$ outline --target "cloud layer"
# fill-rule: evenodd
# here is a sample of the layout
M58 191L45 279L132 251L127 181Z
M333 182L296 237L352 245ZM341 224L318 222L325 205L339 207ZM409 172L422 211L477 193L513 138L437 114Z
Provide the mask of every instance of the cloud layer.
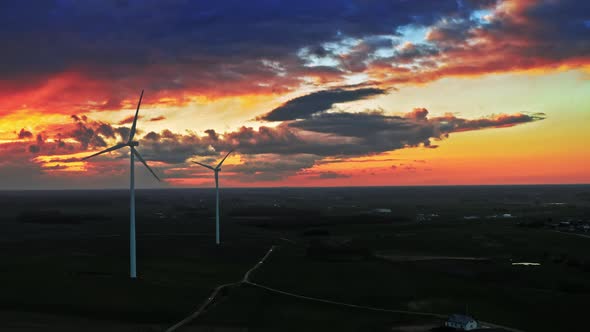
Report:
M356 157L373 156L399 149L418 146L436 148L436 142L458 132L509 127L545 119L542 113L497 114L474 119L453 114L433 117L426 108L416 108L405 114L394 114L390 105L342 110L341 104L376 99L409 85L418 85L449 77L472 77L494 73L590 68L590 5L587 1L517 0L353 0L284 2L226 0L222 1L48 0L31 5L21 1L0 2L0 41L3 47L0 64L0 117L16 124L0 126L0 173L24 181L26 172L33 174L31 184L41 180L53 183L66 174L124 174L126 169L120 151L103 156L91 164L81 163L80 156L127 139L131 117L107 120L99 115L136 107L138 90L147 89L143 105L161 111L176 110L199 101L214 101L224 97L264 98L284 101L255 111L255 125L229 130L211 128L202 133L191 132L190 125L203 114L187 110L187 131L164 129L173 117L161 112L139 119L159 130L139 133L142 154L171 179L183 179L200 176L200 169L192 167L191 159L214 163L223 152L235 147L239 160L223 168L240 181L271 181L306 172L329 160L345 160ZM320 180L345 179L347 174L320 170L310 176Z
M371 84L377 89L388 89L399 84L424 83L444 77L547 68L588 66L590 53L588 4L584 1L566 0L463 1L447 0L408 1L404 0L361 0L284 2L268 1L136 1L132 0L80 1L48 0L31 7L27 2L5 1L0 6L0 19L3 23L0 39L3 49L0 67L0 114L9 114L23 109L23 102L29 110L57 112L68 114L97 110L116 110L134 103L133 98L141 88L148 89L145 105L183 105L196 96L216 97L255 94L273 95L294 92L300 88L321 85L341 86L349 84L350 75L364 74L364 84ZM320 89L324 95L310 95L305 99L293 99L293 104L326 97L323 107L328 107L330 98L337 103L351 93ZM292 115L287 104L265 116L279 120ZM355 93L367 96L378 94L380 90L362 90Z
M380 110L356 112L326 111L322 108L297 120L285 121L275 127L262 126L258 128L242 127L237 130L220 134L211 129L200 135L190 132L182 134L166 130L142 134L139 150L143 156L157 167L172 182L178 179L201 177L204 171L194 166L192 160L213 164L227 151L234 148L241 161L237 164L226 164L223 171L231 178L244 183L260 181L274 181L305 172L327 160L334 162L340 159L375 155L404 148L421 146L431 148L437 148L432 142L448 138L450 133L493 128L508 127L544 119L544 114L503 114L477 119L465 119L452 114L429 118L427 109L417 108L403 115L389 115ZM45 156L34 159L45 173L84 170L75 167L80 167L82 152L103 149L127 138L128 127L115 127L108 124L91 120L84 116L72 116L72 122L52 139L46 141L40 133L34 141L31 133L22 141L10 145L12 150L23 159L36 155ZM103 164L113 166L100 168L111 172L125 173L126 164L119 160L126 156L125 152L118 151L100 157L88 164L95 166ZM309 176L318 180L346 178L346 174L328 171ZM22 130L17 135L23 137Z

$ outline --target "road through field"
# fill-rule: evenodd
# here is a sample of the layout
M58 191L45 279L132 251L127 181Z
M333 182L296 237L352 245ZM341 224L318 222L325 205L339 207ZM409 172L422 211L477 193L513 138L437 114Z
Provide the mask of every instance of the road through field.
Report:
M367 306L353 304L335 301L292 293L287 291L273 288L250 280L251 274L261 267L268 258L279 246L273 245L257 263L245 273L243 277L239 282L223 284L215 288L213 292L203 304L193 313L166 330L166 332L172 332L177 330L200 316L213 302L221 290L225 288L237 286L245 284L265 290L273 293L300 299L339 306L379 312L384 312L400 314L423 316L442 319L446 319L449 315L436 313L390 309ZM523 332L525 331L488 322L479 321L483 328L497 328L512 332Z

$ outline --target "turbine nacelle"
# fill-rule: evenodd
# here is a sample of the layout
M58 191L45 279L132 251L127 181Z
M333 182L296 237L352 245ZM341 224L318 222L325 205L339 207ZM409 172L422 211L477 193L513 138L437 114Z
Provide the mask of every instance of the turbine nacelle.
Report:
M217 173L217 172L221 171L221 167L223 163L229 155L229 154L233 152L234 151L233 149L229 151L225 156L219 163L216 167L214 167L198 162L193 162L201 166L209 169Z
M133 147L137 147L139 144L139 142L137 141L131 141L127 143L129 146Z

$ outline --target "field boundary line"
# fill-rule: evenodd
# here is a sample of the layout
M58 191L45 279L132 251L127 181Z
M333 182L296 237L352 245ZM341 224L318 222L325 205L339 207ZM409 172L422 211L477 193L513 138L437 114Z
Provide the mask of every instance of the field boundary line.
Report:
M198 310L166 330L166 332L173 332L200 316L215 299L218 294L223 288L245 284L277 294L283 295L305 300L334 305L352 308L372 311L402 314L431 317L444 319L448 317L448 314L444 314L391 309L367 306L348 303L313 297L297 294L274 288L261 284L250 281L251 274L261 267L264 263L277 247L274 244L257 263L245 273L242 279L238 282L225 284L218 286L205 302L200 306ZM497 324L484 321L478 321L485 328L498 328L513 332L523 332L525 331Z
M381 308L377 307L366 306L330 300L301 295L284 291L279 289L272 288L267 286L249 281L244 282L254 287L260 288L271 292L301 299L318 302L335 305L365 310L383 312L413 315L425 316L437 318L447 318L449 314L442 314L426 312L421 312L401 310ZM487 327L498 328L513 332L523 332L525 331L484 321L478 321Z

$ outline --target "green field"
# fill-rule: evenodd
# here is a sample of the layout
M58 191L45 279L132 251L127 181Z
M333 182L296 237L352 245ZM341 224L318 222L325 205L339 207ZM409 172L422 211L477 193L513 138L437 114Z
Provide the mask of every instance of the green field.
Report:
M454 197L438 200L438 192L411 205L424 194L413 188L408 196L393 196L381 189L366 194L346 191L296 190L258 191L245 195L240 191L226 193L226 210L222 219L222 247L215 246L210 193L195 201L193 191L140 192L138 196L138 281L128 279L127 202L123 191L108 199L94 192L87 196L67 194L56 197L39 196L24 203L5 193L0 205L5 211L0 238L0 283L0 331L74 331L78 330L161 331L195 311L218 285L236 282L274 245L279 246L250 278L253 282L298 295L385 309L446 314L467 312L477 319L526 331L586 331L585 311L590 299L590 238L554 231L546 227L523 227L520 222L569 216L584 218L589 215L588 202L576 200L578 188L564 190L574 203L560 208L545 207L521 192L508 200L501 194L464 194L459 188ZM224 290L203 315L180 330L191 331L428 331L441 323L441 319L416 315L372 311L304 300L243 284ZM519 218L464 221L461 215L487 215L496 213L512 213ZM390 207L396 214L387 218L364 213L368 208ZM436 220L418 223L411 219L416 213L437 212L440 216ZM513 262L539 262L541 266L512 266ZM43 212L57 205L61 213ZM563 197L547 197L550 202Z
M409 262L391 262L383 259L367 258L346 254L309 258L304 247L284 244L253 277L254 281L271 287L302 295L355 304L385 308L440 313L468 312L478 319L530 331L583 331L585 306L590 300L590 271L554 258L564 254L580 253L575 257L582 260L589 259L590 239L540 230L522 229L508 223L476 223L468 224L447 224L392 227L358 226L329 228L333 233L351 240L350 245L357 247L369 246L372 250L385 253L412 255L449 255L487 257L490 261L470 261L436 260ZM277 314L261 314L262 326L270 326L277 329L284 323L285 315L298 316L302 326L310 325L328 326L333 320L329 313L339 310L326 304L314 304L302 300L285 298L275 299L280 295L264 294L264 289L241 290L227 299L218 309L213 309L203 324L214 322L221 324L225 316L215 311L230 312L246 307L243 292L250 292L255 304L261 297L288 303L288 315L283 307L270 305L270 310ZM349 331L363 330L363 326L379 330L403 318L374 313L368 321L366 317L371 313L345 313L348 323L337 329ZM511 261L541 262L541 266L512 266ZM251 314L240 321L246 323L252 321ZM324 310L328 312L326 316L311 313Z

